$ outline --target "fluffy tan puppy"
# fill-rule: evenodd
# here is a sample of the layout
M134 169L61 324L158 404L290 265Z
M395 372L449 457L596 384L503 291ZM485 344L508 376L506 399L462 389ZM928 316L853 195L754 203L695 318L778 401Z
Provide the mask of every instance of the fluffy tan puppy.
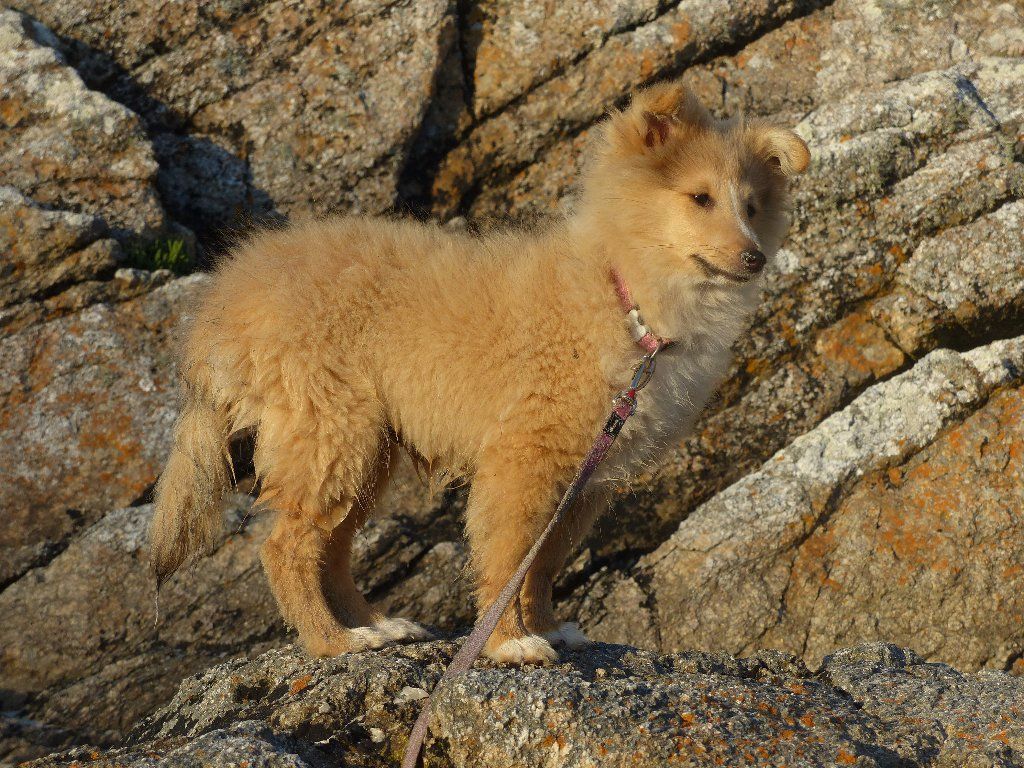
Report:
M574 214L541 230L472 236L417 222L353 217L330 219L257 234L218 266L195 314L181 364L184 398L171 455L158 484L150 533L153 570L162 581L188 558L210 549L221 521L219 501L230 480L225 448L233 431L256 430L255 466L262 481L261 501L276 510L276 526L263 548L263 563L281 612L313 655L330 655L426 637L426 630L407 620L386 618L365 601L350 575L350 543L379 496L395 451L403 447L431 467L472 480L466 520L480 611L492 602L542 529L642 354L610 274L617 269L652 332L675 343L658 355L656 374L584 500L546 545L485 649L490 658L515 664L555 659L554 645L587 643L575 625L560 623L551 607L552 580L603 504L606 490L682 439L726 370L730 346L745 328L759 295L759 276L785 233L786 178L807 168L810 153L796 134L755 121L717 122L676 82L639 92L628 109L611 113L591 151Z

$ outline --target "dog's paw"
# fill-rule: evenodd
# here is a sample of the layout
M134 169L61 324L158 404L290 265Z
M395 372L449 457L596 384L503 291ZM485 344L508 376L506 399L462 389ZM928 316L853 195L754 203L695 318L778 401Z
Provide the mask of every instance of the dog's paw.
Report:
M548 640L552 645L565 647L572 650L579 649L593 644L594 641L590 640L579 628L577 624L573 622L565 622L560 625L558 629L544 634L544 638Z
M434 635L430 630L413 621L401 618L385 618L375 623L374 628L394 642L413 642L433 639Z
M549 642L545 638L535 635L528 635L523 637L513 638L507 640L495 648L485 650L485 654L491 659L499 663L516 664L542 664L557 661L558 654Z
M387 633L381 630L378 625L353 628L350 632L350 652L357 652L382 648L394 642L394 638Z
M351 633L347 631L342 631L328 636L304 639L303 644L308 654L314 658L338 656L353 651L353 645ZM360 647L354 650L361 650Z
M370 626L358 627L351 630L351 650L356 651L378 649L391 644L432 639L434 635L421 625L406 619L399 619L385 618Z

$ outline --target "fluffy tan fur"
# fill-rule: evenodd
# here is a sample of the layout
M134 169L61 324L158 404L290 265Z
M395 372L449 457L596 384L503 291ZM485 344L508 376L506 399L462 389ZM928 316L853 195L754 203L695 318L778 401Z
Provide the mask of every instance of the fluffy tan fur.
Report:
M403 445L434 467L472 479L466 522L481 611L491 603L543 527L640 356L608 275L613 266L624 275L650 329L677 342L659 356L657 374L584 501L546 546L486 649L492 658L513 663L554 659L553 643L586 643L574 625L560 623L551 608L551 582L602 506L607 488L683 437L727 367L730 346L745 327L759 294L759 279L745 270L741 254L759 250L772 257L785 230L786 178L807 166L808 149L794 133L753 121L717 122L676 82L641 91L626 110L611 113L591 151L575 213L539 232L510 231L477 237L410 221L349 217L306 223L255 235L218 267L195 315L181 366L186 398L170 459L158 485L151 535L153 569L162 581L189 557L209 549L220 521L218 501L228 481L224 447L230 433L248 428L256 431L255 465L262 481L261 500L277 510L276 525L263 550L263 563L283 615L313 654L330 655L427 635L417 624L386 618L365 601L349 573L351 538L375 505L396 449Z

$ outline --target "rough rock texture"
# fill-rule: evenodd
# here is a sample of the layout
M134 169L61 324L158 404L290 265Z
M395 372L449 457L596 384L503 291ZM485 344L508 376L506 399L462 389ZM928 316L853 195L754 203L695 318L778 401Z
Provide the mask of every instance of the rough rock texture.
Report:
M159 187L167 206L178 218L202 231L223 227L241 216L346 209L380 211L392 206L409 146L419 129L433 93L435 74L454 41L454 19L448 2L296 2L188 4L169 7L144 0L133 2L15 2L68 40L67 48L88 81L144 116L160 160Z
M174 329L188 300L203 278L197 275L175 281L140 298L116 305L96 304L80 312L0 337L0 462L5 480L0 486L0 513L6 521L0 534L0 584L6 584L62 547L68 536L109 509L133 502L152 484L166 452L177 405L172 357Z
M0 270L0 308L58 290L65 285L98 277L116 266L118 247L115 241L103 238L106 228L102 219L85 214L45 209L24 196L13 186L0 187L0 249L6 257Z
M1024 534L1019 512L1024 506L1024 336L961 354L943 350L932 353L907 372L875 386L690 515L666 543L640 561L629 575L602 589L599 581L583 599L583 609L597 636L638 641L638 636L663 648L714 647L741 654L760 647L775 647L799 654L814 663L835 647L863 639L885 637L913 647L927 657L969 667L1010 668L1024 649L1024 604L1015 575L1024 571L1020 542Z
M223 3L165 13L162 6L143 2L18 0L13 5L46 23L68 41L68 50L89 82L143 115L151 128L161 165L160 189L174 214L201 232L224 225L224 215L353 209L379 212L407 199L446 215L466 207L484 182L499 182L510 173L532 162L558 138L571 137L600 117L610 103L661 72L677 71L822 4L817 2L724 2L560 4L489 2L460 6L443 2L350 4L270 2L254 6Z
M1024 681L1002 673L963 674L945 665L924 663L913 651L876 643L843 650L827 658L819 672L813 674L796 658L766 650L746 659L690 651L664 657L625 646L601 645L565 656L557 666L519 670L482 665L442 687L436 695L426 766L639 766L744 764L801 766L844 765L885 766L1024 765ZM432 688L454 645L445 641L313 662L289 648L270 651L250 661L230 662L184 682L174 699L133 732L130 746L106 753L81 749L36 761L32 766L232 765L243 759L259 765L336 765L387 766L396 764L426 689Z
M812 109L858 92L869 96L882 85L903 80L915 74L969 64L982 56L1019 57L1024 53L1024 12L1017 4L979 2L975 0L924 2L858 2L840 0L825 4L802 4L795 12L796 18L773 29L737 51L687 68L684 61L667 69L672 74L685 70L686 81L712 110L722 115L745 114L771 116L783 123L796 123ZM501 183L480 184L462 202L462 206L481 216L556 211L559 199L569 194L580 169L580 151L586 144L589 127L602 115L603 106L567 133L550 133L543 153L518 166L501 168L494 173ZM670 10L649 25L639 25L633 34L646 35L657 29L667 41L662 22L689 4L665 4ZM544 34L534 36L534 41L544 40ZM646 50L663 50L657 44Z
M469 5L463 41L469 70L472 74L473 110L477 115L489 115L536 86L562 75L582 58L611 39L613 46L639 26L645 26L665 12L667 4L653 0L589 2L572 1L555 4L532 3L527 0L487 0Z
M138 116L102 93L87 88L79 74L68 65L57 38L38 22L14 11L0 8L0 170L0 328L10 332L102 302L119 302L138 296L167 281L169 274L126 272L130 254L162 238L177 238L190 251L194 246L192 233L167 217L156 187L158 164Z
M96 91L89 90L54 47L58 44L49 29L14 11L1 9L0 14L0 119L4 128L0 136L0 165L4 170L4 184L15 186L37 203L101 216L115 231L159 231L168 224L155 187L157 163L136 114Z
M483 185L500 184L512 173L535 162L557 139L571 137L603 116L608 106L657 74L677 71L751 37L792 16L804 13L818 4L814 2L765 2L753 0L741 3L723 2L684 2L667 4L647 23L621 24L619 33L607 37L603 44L585 56L590 47L584 35L573 57L579 59L549 79L542 79L505 108L477 121L439 163L432 190L433 208L444 215L467 207ZM496 86L493 90L473 92L473 106L482 113L506 100L504 70L508 55L498 53L517 44L519 27L516 21L471 31L471 37L480 35L476 53L493 51L482 72L483 84ZM563 42L549 33L536 42L546 50ZM482 3L481 12L499 13L505 3ZM578 14L583 3L571 3L555 13ZM595 7L586 12L608 23L611 19ZM524 34L537 40L535 30ZM638 8L638 23L645 14ZM513 64L512 83L517 80Z
M139 713L148 712L169 698L184 667L196 672L224 658L220 626L230 623L233 635L253 648L284 635L254 552L269 530L267 515L256 516L248 525L243 525L249 501L240 496L227 512L227 535L213 556L186 578L173 579L161 593L161 622L155 625L154 585L146 567L145 536L151 505L121 509L107 514L78 537L61 554L0 593L0 610L8 619L0 630L0 658L8 707L37 690L46 694L32 702L33 717L74 731L75 740L102 741L130 726ZM53 626L63 630L54 637Z
M243 649L249 652L284 642L287 634L269 592L258 558L259 546L270 531L271 515L251 508L251 498L235 496L226 507L224 536L213 556L174 576L161 590L157 625L154 586L146 565L145 532L153 508L148 504L111 511L70 541L62 552L27 573L0 594L0 663L4 709L21 711L19 737L33 747L17 746L22 757L81 742L108 743L172 696L182 676L197 672ZM432 499L405 464L386 500L405 511L397 516L371 521L355 542L354 569L365 590L395 615L403 615L414 600L420 611L436 616L466 616L470 604L469 583L460 577L462 548L452 542L429 546L417 533L445 500ZM26 723L49 723L50 729L28 728ZM7 752L0 729L0 759Z

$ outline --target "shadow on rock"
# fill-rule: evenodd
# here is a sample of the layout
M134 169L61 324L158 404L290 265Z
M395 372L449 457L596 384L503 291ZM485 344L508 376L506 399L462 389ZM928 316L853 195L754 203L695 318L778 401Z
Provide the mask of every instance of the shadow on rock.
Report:
M199 260L199 267L208 267L216 255L224 251L244 232L253 228L279 225L286 219L269 194L255 183L249 162L220 145L218 138L195 133L188 119L169 105L153 97L144 85L106 53L77 40L57 35L61 52L89 87L124 105L140 116L158 161L157 186L164 206L173 218L193 231L202 247Z

